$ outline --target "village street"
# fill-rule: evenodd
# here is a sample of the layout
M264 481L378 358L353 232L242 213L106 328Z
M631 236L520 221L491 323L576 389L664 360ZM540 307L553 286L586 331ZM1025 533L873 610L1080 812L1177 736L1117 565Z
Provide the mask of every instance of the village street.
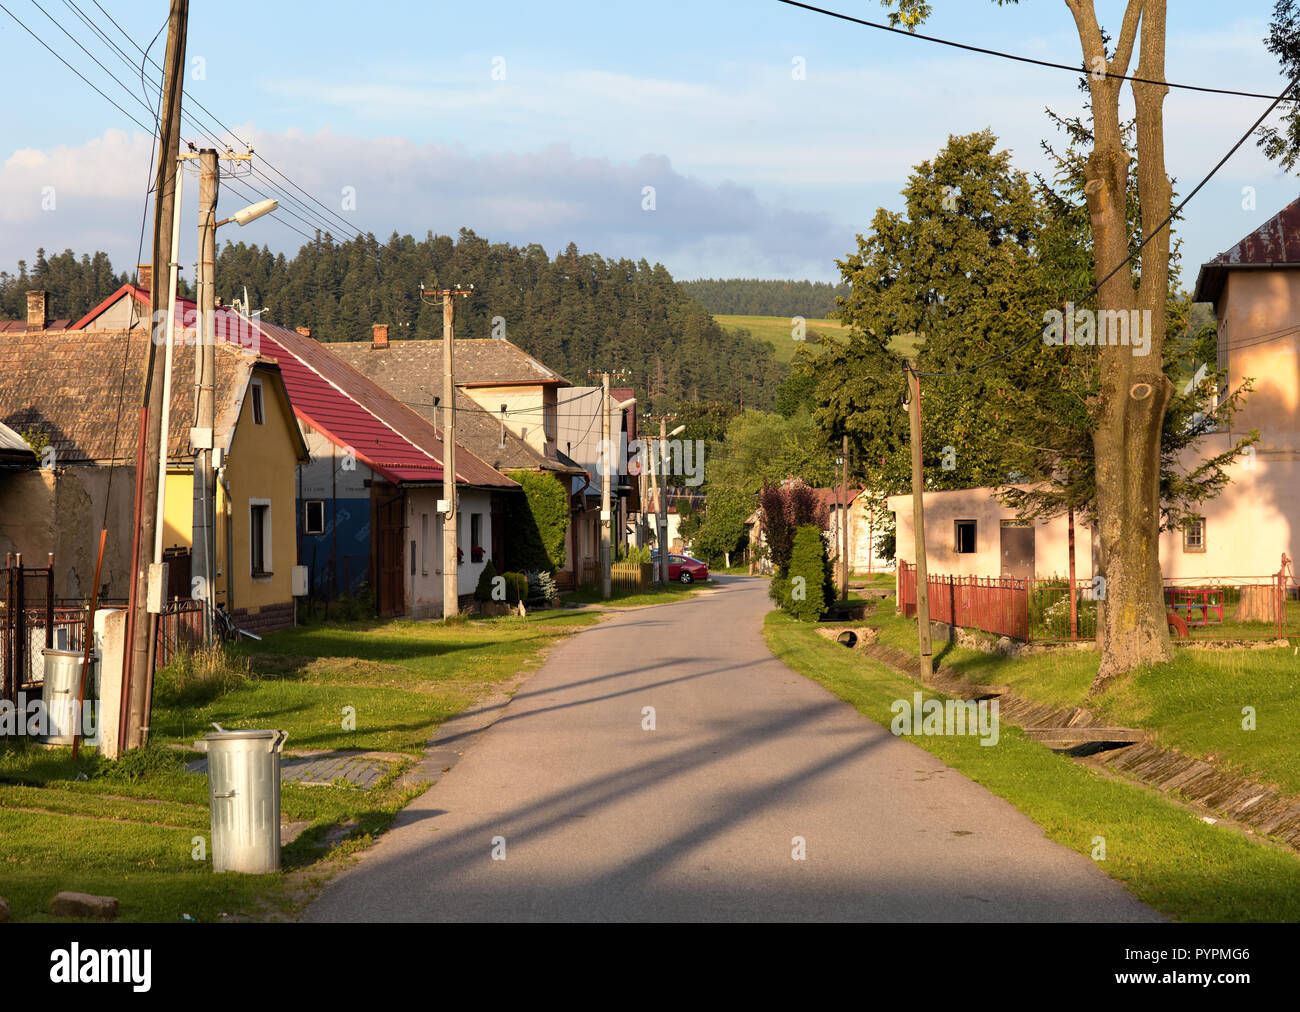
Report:
M762 638L762 619L770 607L765 580L722 576L720 589L683 602L624 612L562 643L447 775L413 803L355 866L339 876L306 913L307 921L810 920L974 921L1155 920L1160 918L1082 856L1050 841L1019 811L771 658ZM647 707L653 707L654 730L645 730Z

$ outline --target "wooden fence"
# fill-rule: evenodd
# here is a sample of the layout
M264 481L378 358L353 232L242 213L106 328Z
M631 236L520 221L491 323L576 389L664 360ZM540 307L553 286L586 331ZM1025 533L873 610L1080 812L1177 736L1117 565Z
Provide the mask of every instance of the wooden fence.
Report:
M611 577L612 589L617 592L621 590L631 592L646 590L652 587L654 563L644 563L632 561L613 562L611 569Z

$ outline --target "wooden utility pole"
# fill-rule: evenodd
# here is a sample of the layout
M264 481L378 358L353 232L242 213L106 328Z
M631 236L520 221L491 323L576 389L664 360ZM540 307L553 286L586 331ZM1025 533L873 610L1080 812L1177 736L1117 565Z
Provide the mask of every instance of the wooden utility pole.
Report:
M926 556L923 498L924 488L921 434L921 414L919 378L909 361L906 366L909 388L908 402L910 430L915 566L919 653L922 679L928 679L933 673L933 669L928 600L928 574Z
M212 508L215 486L212 462L215 421L215 378L216 338L215 313L216 211L219 193L219 163L215 149L203 149L200 154L197 296L198 317L195 350L195 416L190 441L195 452L192 491L192 575L201 578L205 640L211 636L214 581L213 555L215 518Z
M841 484L844 506L841 515L841 525L840 538L841 542L840 563L840 599L847 602L848 596L849 564L848 552L849 540L848 531L850 498L848 494L847 480L849 447L847 433L842 438L842 457Z
M611 508L611 469L617 464L618 454L610 448L610 375L605 371L602 375L602 444L604 456L602 471L600 524L601 528L600 556L602 599L609 599L612 595L611 529L612 525Z
M443 495L444 499L443 554L443 616L446 620L458 614L459 604L458 513L455 460L455 419L454 346L455 298L473 295L473 286L462 287L458 285L451 289L428 292L421 285L421 296L432 295L440 298L443 311L443 392L442 401L444 425L442 434L443 446Z
M126 751L143 746L148 739L148 695L151 682L157 616L147 611L148 556L154 544L156 520L155 513L159 484L157 471L160 452L165 452L166 434L161 432L163 384L156 372L158 342L156 334L172 257L171 241L174 207L189 0L171 0L165 59L154 209L150 306L152 315L141 399L142 454L137 457L137 494L134 506L136 534L133 547L129 647L124 677L122 733L119 740Z

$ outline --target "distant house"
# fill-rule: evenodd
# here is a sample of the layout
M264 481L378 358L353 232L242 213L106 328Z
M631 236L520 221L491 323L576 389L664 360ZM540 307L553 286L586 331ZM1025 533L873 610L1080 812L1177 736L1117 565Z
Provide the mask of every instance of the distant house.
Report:
M570 481L572 516L569 540L570 571L577 583L595 582L599 561L603 461L601 449L604 429L601 409L603 390L600 386L569 387L560 390L558 396L558 441L565 454L580 465L585 474ZM618 458L610 464L612 538L617 545L625 545L631 516L642 514L641 498L642 478L623 467L624 458L637 439L635 390L610 387L610 449Z
M331 597L371 586L380 615L422 617L442 614L442 517L436 505L444 497L443 442L434 425L306 334L243 317L226 308L218 308L217 332L234 334L280 366L292 410L311 457L285 476L296 483L297 502L294 543L302 565L308 566L313 593ZM459 596L471 595L486 563L501 547L502 494L516 494L518 486L458 443L455 479L459 494L458 546L464 563L458 567ZM117 323L148 315L149 290L127 284L78 325L92 328L105 320ZM178 313L191 320L196 308L191 300L178 300Z
M54 552L57 595L80 600L89 595L101 525L109 525L100 592L103 599L123 601L129 594L138 408L149 337L147 329L95 330L84 319L70 329L9 331L0 335L0 420L17 431L33 434L49 445L37 468L0 491L0 550L21 550L34 559ZM230 611L241 627L259 632L293 624L292 567L298 562L294 542L294 469L307 458L306 446L294 422L282 374L275 361L235 344L217 345L214 445L219 455L214 599ZM177 330L168 438L163 543L171 569L171 596L192 596L188 563L192 539L193 454L188 445L194 406L192 331Z
M455 340L454 367L457 390L457 441L498 469L551 472L570 496L570 527L565 562L556 576L562 589L594 580L599 543L600 483L598 453L602 430L600 420L600 387L577 387L507 340ZM323 345L435 424L441 421L444 341L436 340L389 341L385 325L376 325L371 343L337 342ZM625 409L611 412L615 431L636 433L632 390L611 390L611 403L628 402ZM639 491L635 483L615 478L616 507ZM614 529L616 540L629 511L620 508Z

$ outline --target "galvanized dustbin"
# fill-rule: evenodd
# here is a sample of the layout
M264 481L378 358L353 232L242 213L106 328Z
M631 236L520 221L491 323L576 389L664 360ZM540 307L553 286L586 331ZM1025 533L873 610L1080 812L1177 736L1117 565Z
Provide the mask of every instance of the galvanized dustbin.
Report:
M46 648L42 650L43 658L43 672L42 703L45 711L46 731L43 740L48 744L70 745L74 743L77 727L76 721L78 698L81 690L80 679L83 656L80 651L66 651Z
M213 868L215 872L269 873L278 870L280 863L280 792L281 754L288 732L276 730L217 730L194 744L208 755Z

